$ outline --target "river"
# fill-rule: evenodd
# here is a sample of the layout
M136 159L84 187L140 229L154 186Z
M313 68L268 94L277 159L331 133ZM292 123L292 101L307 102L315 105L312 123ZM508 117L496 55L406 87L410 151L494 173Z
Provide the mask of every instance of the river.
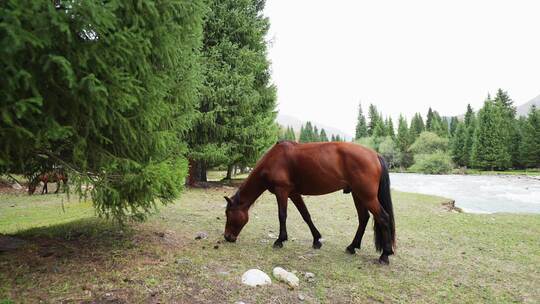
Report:
M455 199L456 206L462 208L465 212L476 213L492 213L499 212L522 213L540 213L540 178L534 177L503 175L430 175L406 173L391 173L391 187L396 190L434 195Z

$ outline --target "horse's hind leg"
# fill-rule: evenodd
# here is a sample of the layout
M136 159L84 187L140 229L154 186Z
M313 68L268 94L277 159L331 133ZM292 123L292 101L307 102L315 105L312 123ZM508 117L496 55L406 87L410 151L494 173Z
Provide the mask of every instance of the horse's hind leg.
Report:
M44 186L43 186L41 194L48 194L47 183L44 183Z
M370 216L367 208L363 206L360 199L357 195L353 193L353 196L356 209L357 210L359 223L357 231L354 238L352 242L346 249L347 253L354 254L356 249L360 249L361 245L361 241L363 236Z
M291 194L290 197L293 202L304 220L307 224L313 236L313 248L317 249L321 248L322 245L320 241L321 237L320 233L312 222L310 214L300 194Z
M390 218L388 214L381 205L378 199L375 197L367 202L366 206L371 213L373 214L375 222L375 242L377 249L382 250L382 253L379 259L379 263L384 264L389 264L389 260L388 256L393 254L391 235L390 226Z

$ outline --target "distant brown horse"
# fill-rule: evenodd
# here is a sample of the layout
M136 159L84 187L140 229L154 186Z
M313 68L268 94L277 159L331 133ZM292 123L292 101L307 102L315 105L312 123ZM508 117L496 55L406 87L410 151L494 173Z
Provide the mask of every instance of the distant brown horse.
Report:
M29 196L34 193L39 182L43 182L44 184L41 194L47 194L48 192L47 184L50 182L54 182L58 184L55 193L58 193L60 188L60 182L63 182L65 188L67 184L68 179L66 173L59 171L52 171L40 174L30 181L28 189Z
M267 189L276 196L279 212L280 234L273 246L280 249L288 238L286 227L288 197L290 198L309 227L313 236L313 248L317 249L321 247L321 235L313 223L301 195L323 195L343 189L345 193L352 193L359 220L357 231L352 243L345 249L353 255L356 248L360 248L361 241L369 218L368 210L374 217L375 244L378 252L383 251L378 261L383 264L389 264L388 256L394 254L395 244L395 228L388 169L383 158L373 151L357 144L343 142L313 143L300 144L288 141L282 141L273 146L262 158L232 198L224 197L227 201L226 214L227 219L224 236L227 241L234 243L249 218L248 210L259 196Z

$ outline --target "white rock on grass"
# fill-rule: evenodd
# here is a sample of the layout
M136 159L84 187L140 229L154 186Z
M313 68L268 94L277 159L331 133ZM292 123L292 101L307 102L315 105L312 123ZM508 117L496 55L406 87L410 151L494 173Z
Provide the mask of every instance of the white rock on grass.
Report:
M290 287L295 288L299 286L299 280L297 276L294 273L286 271L286 270L280 267L275 267L273 270L273 276L279 281L281 281L287 283Z
M242 275L242 283L253 287L271 284L271 279L267 274L262 271L258 269L251 269L247 271Z

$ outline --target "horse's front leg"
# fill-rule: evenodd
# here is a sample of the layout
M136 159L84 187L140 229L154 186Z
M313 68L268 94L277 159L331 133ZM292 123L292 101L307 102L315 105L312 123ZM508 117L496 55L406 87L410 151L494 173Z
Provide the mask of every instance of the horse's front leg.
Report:
M276 248L282 248L284 241L288 240L287 230L286 229L287 207L288 195L288 191L281 189L276 189L275 193L278 205L278 213L280 228L278 239L274 242L273 247Z

